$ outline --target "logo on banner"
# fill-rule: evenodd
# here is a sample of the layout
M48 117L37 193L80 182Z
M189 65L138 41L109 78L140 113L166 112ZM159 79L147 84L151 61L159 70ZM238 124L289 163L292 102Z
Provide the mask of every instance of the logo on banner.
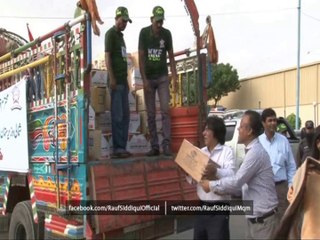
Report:
M16 86L15 86L12 91L12 96L13 104L11 108L11 110L21 110L22 108L19 101L20 101L20 91L18 87Z

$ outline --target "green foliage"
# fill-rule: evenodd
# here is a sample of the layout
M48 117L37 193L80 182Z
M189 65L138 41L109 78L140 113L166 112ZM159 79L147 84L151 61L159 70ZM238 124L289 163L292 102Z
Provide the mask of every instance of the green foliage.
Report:
M216 106L223 96L227 96L229 92L234 92L239 89L240 89L241 85L240 84L238 75L237 70L232 67L229 63L225 64L221 63L216 65L212 64L211 73L212 82L207 90L207 95L209 100L213 99L214 101L214 107L217 107Z
M296 129L296 115L293 113L292 113L286 117L287 120L290 125L293 129ZM298 129L300 129L301 125L301 119L299 116L298 125Z

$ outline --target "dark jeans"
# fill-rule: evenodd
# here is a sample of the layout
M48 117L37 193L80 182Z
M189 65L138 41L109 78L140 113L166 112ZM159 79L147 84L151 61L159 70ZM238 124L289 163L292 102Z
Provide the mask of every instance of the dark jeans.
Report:
M113 150L114 153L122 150L126 150L127 141L128 139L128 133L130 118L129 105L128 96L129 90L127 85L117 85L116 89L111 91L111 112L112 128Z
M162 125L163 139L162 146L170 145L171 135L171 127L170 108L169 103L170 101L169 82L168 76L164 76L154 79L148 79L151 87L151 91L144 91L144 95L145 101L148 117L148 126L151 138L151 148L159 150L159 142L157 133L156 120L156 108L155 101L157 92L158 93L160 104L160 109L162 117Z
M226 239L226 240L230 239L229 222L229 214L224 215L220 215L218 214L216 215L201 215L197 216L195 221L194 228L194 239L196 240L200 240L219 239L219 240Z
M283 216L286 210L289 205L289 203L287 199L288 187L288 182L286 181L284 181L279 184L277 182L276 185L275 185L278 198L279 203L278 206L278 214L280 218L280 220Z

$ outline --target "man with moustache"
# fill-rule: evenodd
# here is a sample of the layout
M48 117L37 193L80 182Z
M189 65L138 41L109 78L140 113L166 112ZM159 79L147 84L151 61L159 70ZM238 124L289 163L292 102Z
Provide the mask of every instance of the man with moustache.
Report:
M279 211L279 216L282 217L288 206L288 202L287 197L288 187L292 185L293 177L296 171L296 165L292 150L288 140L286 137L276 131L277 127L277 117L275 111L271 108L267 108L263 110L261 115L262 119L262 123L264 128L264 133L259 136L259 140L262 145L265 149L269 155L274 175L274 179L279 203L278 207Z

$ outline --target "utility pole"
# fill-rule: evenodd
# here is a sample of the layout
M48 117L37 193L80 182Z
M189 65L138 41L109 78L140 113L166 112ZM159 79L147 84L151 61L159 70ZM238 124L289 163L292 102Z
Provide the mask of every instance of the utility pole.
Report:
M300 97L300 41L301 23L301 0L298 0L298 38L297 57L297 68L296 91L296 114L295 125L295 129L298 130L299 128L298 124L299 122L299 115Z

